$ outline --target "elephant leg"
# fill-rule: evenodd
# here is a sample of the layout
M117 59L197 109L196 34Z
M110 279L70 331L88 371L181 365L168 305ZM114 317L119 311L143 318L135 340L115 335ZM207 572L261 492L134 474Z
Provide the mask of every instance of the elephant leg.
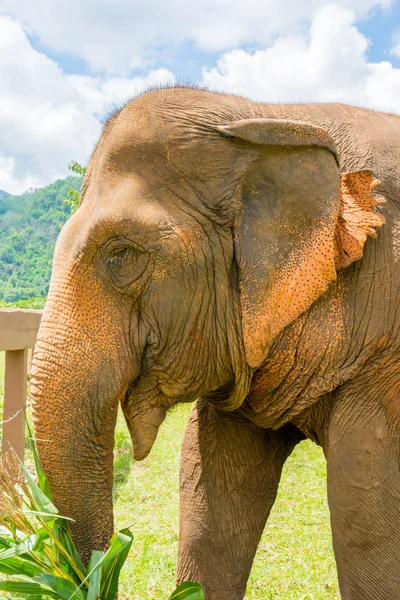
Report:
M304 436L291 424L278 431L262 429L235 413L223 413L201 399L194 408L186 431L182 450L180 492L181 519L178 570L178 582L191 580L201 583L205 591L207 600L239 600L243 599L253 559L268 516L275 500L283 464L295 446Z
M368 391L369 385L362 391L346 387L335 394L336 401L325 426L324 445L328 466L328 496L331 514L333 541L338 570L340 588L343 600L394 600L400 598L400 473L399 465L400 451L400 389L393 384L374 394Z

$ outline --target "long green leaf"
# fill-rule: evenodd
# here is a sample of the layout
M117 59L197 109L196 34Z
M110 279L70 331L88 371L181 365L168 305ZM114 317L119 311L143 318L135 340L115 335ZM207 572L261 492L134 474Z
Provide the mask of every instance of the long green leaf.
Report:
M102 568L100 563L104 556L104 552L95 550L93 550L92 553L88 568L88 572L92 573L89 579L89 585L86 600L100 600L101 580ZM94 568L98 565L98 568Z
M13 538L7 536L7 537L0 536L0 548L9 548L12 546L16 545L15 539L14 541ZM5 528L0 528L3 530L5 530ZM8 534L10 533L6 530Z
M39 594L39 598L44 596L54 598L60 600L61 597L53 591L44 587L38 583L33 582L15 581L0 581L0 591L3 591L13 593L20 593L26 595L30 594L38 596Z
M33 534L18 544L0 552L0 563L5 560L25 554L29 552L33 552L39 547L43 540L44 536L42 535Z
M101 600L114 600L118 590L118 582L121 569L124 564L132 544L133 536L129 529L125 529L114 534L111 540L109 548L104 558L103 571L104 574L101 591Z
M13 596L12 600L44 600L45 597L42 595L35 595L27 594L29 595L24 595L24 597L15 597Z
M24 509L23 514L27 516L48 517L52 519L57 518L58 519L70 521L75 521L71 518L59 515L58 513L56 517L55 516L55 515L51 513L38 511L34 510L25 510Z
M176 599L177 600L205 600L205 596L200 584L191 582L185 582L180 585L170 597L170 600Z
M26 559L19 557L14 557L0 561L0 573L8 575L24 575L30 577L40 574L43 570L30 558Z
M29 595L24 595L24 597L15 597L13 596L12 600L44 600L44 596L42 595L35 595L27 594Z
M34 457L36 472L38 479L38 485L41 490L49 500L52 503L52 495L50 489L49 483L47 477L39 460L35 446L32 439L30 439L31 445L31 449Z
M69 524L61 520L61 522L57 520L54 529L54 533L69 555L76 566L74 570L79 576L82 580L83 575L86 571L79 554L76 548L72 539L68 525Z
M36 507L39 512L49 513L53 516L43 519L46 520L54 518L54 515L58 515L58 511L43 491L39 487L36 483L32 478L29 472L21 460L17 457L26 479L30 488L32 495L37 506Z
M33 455L35 463L37 478L38 476L38 486L48 499L52 502L52 497L48 480L40 461L37 452L30 427L27 419L25 419L28 432L29 445Z
M38 582L53 590L54 592L58 594L58 597L68 600L71 598L79 600L85 600L85 596L83 592L76 587L73 583L66 579L49 574L42 574L33 578Z
M110 583L114 581L113 572L118 560L118 556L128 548L128 552L132 542L133 536L129 530L122 530L114 534L110 542L110 546L106 553L87 575L78 588L81 588L91 577L94 571L102 567L102 581L101 600L109 600L109 598L115 598L107 594L110 587ZM72 596L67 600L72 600L73 596ZM103 587L107 589L104 592Z
M62 527L58 527L56 523L51 530L46 523L44 526L49 537L50 547L54 556L66 573L67 574L72 576L76 583L80 583L84 578L85 568L80 569L77 563L69 551L64 542L68 539L69 532L65 537L59 535ZM78 577L78 582L76 580Z

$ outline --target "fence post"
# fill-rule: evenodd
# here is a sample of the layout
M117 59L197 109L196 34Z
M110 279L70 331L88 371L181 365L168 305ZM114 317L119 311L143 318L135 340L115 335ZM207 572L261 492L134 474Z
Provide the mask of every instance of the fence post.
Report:
M27 383L27 348L34 347L43 311L26 309L0 309L0 351L5 351L4 405L2 431L2 453L3 457L10 453L11 447L15 452L22 461L24 456L25 424L26 393Z
M5 363L4 398L2 444L2 454L3 458L13 449L22 462L24 455L24 449L25 415L24 410L26 406L27 366L27 349L11 350L6 351Z

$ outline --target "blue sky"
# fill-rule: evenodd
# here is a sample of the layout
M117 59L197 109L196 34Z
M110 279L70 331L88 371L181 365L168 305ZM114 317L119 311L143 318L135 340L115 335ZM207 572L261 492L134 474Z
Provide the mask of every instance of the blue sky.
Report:
M371 11L369 15L358 22L358 29L371 41L367 51L368 60L372 62L378 62L388 60L392 62L395 66L400 66L400 58L391 55L391 50L393 46L394 37L397 30L400 30L400 1L395 1L390 8L383 9L379 7Z
M67 166L71 159L86 163L101 129L99 119L109 105L126 100L149 84L189 80L230 93L239 93L259 101L324 101L346 102L385 111L400 113L400 0L250 0L244 1L220 0L168 0L56 0L0 0L0 189L18 194L31 187L39 187L67 174Z

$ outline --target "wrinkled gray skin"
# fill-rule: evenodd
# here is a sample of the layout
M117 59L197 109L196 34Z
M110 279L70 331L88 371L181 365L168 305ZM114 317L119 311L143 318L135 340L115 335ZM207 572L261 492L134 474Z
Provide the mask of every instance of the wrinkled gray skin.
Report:
M32 384L35 429L40 452L58 508L76 521L72 532L86 561L92 548L104 548L112 532L112 467L113 435L118 402L122 402L137 460L147 456L167 409L175 403L197 400L185 435L181 475L181 527L178 580L200 580L209 600L242 600L256 547L277 492L282 466L296 444L307 436L322 446L328 462L328 489L334 545L342 597L347 600L387 600L400 598L399 327L400 120L396 117L341 105L261 105L238 98L189 89L152 90L131 102L108 122L89 164L80 208L63 229L57 243L50 289L33 359ZM348 245L334 236L340 221L339 173L369 169L383 182L379 190L388 203L371 211L384 214L388 222L377 232L377 238ZM303 125L287 126L287 120L302 121Z

